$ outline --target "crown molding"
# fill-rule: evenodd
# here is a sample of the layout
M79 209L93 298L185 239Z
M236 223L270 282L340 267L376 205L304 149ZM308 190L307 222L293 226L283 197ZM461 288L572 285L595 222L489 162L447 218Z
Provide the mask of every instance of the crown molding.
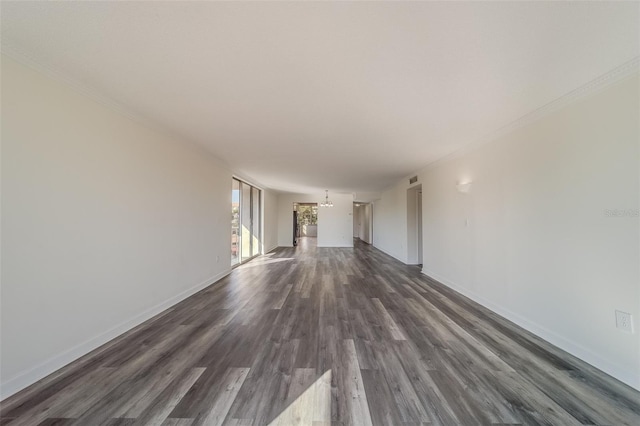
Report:
M577 88L536 109L509 123L495 131L488 134L476 141L469 144L462 148L431 162L417 172L420 173L426 171L476 150L484 145L496 140L503 136L527 125L537 121L546 116L595 93L599 92L612 85L634 74L640 72L640 55Z

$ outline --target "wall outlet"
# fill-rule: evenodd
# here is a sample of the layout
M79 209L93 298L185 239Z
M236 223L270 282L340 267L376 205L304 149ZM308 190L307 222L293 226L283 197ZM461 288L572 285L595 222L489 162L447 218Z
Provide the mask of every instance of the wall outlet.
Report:
M616 310L615 312L616 318L616 327L619 329L628 333L634 333L633 326L633 319L632 314Z
M219 254L217 257L216 255L216 263L219 263L220 259L220 258Z

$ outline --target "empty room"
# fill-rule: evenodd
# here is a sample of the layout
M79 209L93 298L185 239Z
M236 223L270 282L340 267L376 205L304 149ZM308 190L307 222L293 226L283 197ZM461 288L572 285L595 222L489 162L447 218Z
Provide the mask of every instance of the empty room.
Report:
M175 426L631 425L640 422L640 2L338 1L0 1L1 68L0 75L1 224L0 235L0 426L129 425Z

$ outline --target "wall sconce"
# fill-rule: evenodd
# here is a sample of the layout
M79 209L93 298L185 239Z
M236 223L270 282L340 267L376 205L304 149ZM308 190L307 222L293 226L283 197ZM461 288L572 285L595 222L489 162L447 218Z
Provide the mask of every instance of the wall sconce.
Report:
M464 183L458 183L456 186L458 192L465 194L469 193L471 190L472 182L468 182Z

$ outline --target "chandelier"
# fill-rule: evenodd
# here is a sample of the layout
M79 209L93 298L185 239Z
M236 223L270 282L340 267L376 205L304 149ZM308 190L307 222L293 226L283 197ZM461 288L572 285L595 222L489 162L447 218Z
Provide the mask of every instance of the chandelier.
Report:
M333 207L333 203L328 199L328 190L325 190L325 201L321 202L320 205L322 207Z

